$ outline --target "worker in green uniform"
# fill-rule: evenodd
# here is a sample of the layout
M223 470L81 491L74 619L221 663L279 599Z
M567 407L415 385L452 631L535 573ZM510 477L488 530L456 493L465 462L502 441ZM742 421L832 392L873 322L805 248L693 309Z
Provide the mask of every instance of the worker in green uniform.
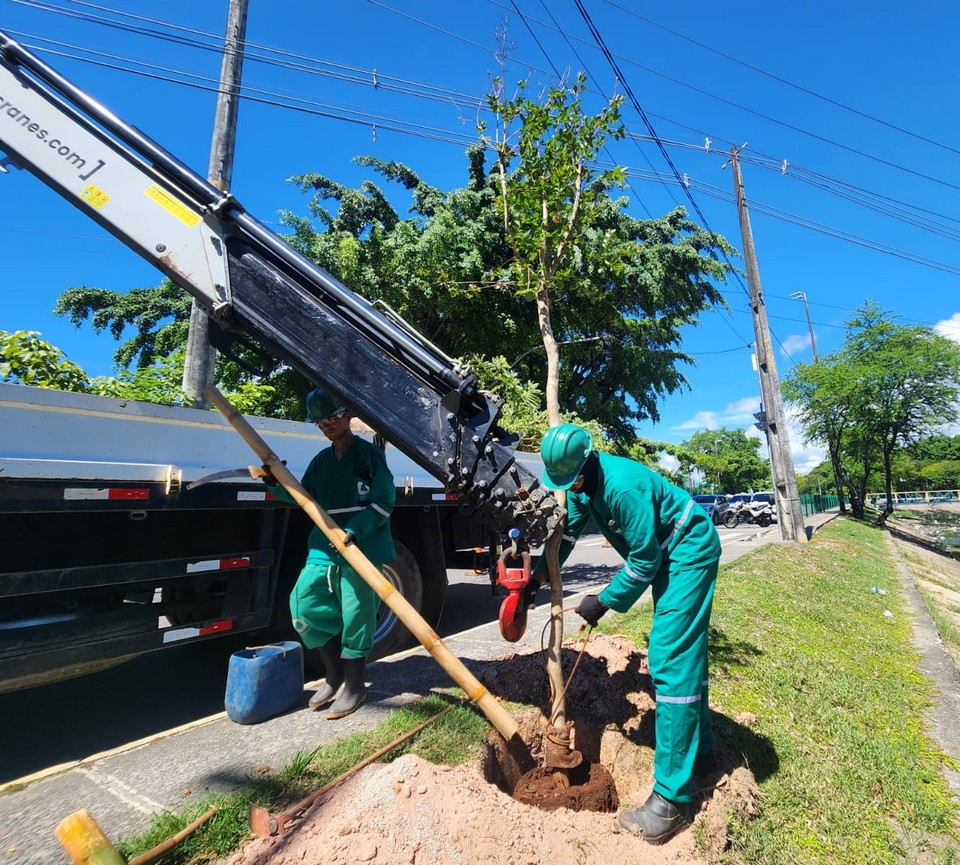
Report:
M688 823L685 805L691 801L691 776L708 772L715 766L715 743L709 716L707 681L708 629L721 549L720 540L710 517L687 493L637 461L594 451L589 431L569 422L549 429L542 439L543 481L549 489L567 490L567 523L560 551L561 564L569 556L579 535L590 520L625 560L624 566L598 595L587 595L575 611L592 626L610 609L624 613L651 587L654 611L647 658L656 696L654 778L653 792L640 808L621 811L617 819L624 828L654 844L662 843ZM527 601L531 601L546 575L541 561L528 588Z
M326 676L323 686L310 698L309 707L319 709L332 703L326 717L333 720L355 712L366 700L365 661L372 648L379 597L336 550L320 529L314 526L308 540L308 557L289 599L293 624L307 649L316 649L323 661ZM345 542L356 544L377 569L396 558L389 522L397 490L382 449L354 434L350 426L352 414L322 389L311 390L306 399L308 421L316 423L332 445L316 454L306 470L300 483L346 533ZM266 479L271 492L279 499L294 501L271 477Z

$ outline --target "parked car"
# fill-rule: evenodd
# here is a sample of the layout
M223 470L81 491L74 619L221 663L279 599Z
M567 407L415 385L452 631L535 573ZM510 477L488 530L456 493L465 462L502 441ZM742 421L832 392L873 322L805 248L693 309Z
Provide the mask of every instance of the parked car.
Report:
M756 503L767 503L771 506L773 519L776 520L778 515L775 492L771 491L762 491L752 494L751 498L751 502Z
M722 523L724 515L728 508L728 503L726 497L722 495L696 495L692 499L702 507L711 517L714 524L718 525Z

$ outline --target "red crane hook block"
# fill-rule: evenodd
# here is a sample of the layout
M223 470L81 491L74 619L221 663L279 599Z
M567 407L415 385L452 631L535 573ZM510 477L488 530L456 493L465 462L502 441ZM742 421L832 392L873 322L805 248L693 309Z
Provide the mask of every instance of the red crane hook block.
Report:
M531 578L530 554L526 550L517 555L507 548L499 557L497 569L497 582L508 591L508 596L502 602L499 613L499 623L500 631L504 639L510 642L516 642L522 638L527 624L527 609L523 602L523 592ZM506 563L508 558L514 561L519 560L521 566L508 568Z

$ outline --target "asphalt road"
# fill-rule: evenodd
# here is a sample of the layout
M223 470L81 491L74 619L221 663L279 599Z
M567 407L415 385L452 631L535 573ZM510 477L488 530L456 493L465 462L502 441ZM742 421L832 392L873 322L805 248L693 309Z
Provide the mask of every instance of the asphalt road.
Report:
M0 695L0 785L67 763L71 763L222 712L229 655L246 646L250 635L239 635L149 654L102 672L51 685ZM444 638L496 620L502 598L492 594L486 573L448 571L450 586L438 633ZM605 584L621 565L620 557L597 536L583 536L564 568L565 593L573 595ZM731 530L720 528L725 562L748 549L759 530L751 525ZM764 533L777 536L776 526Z

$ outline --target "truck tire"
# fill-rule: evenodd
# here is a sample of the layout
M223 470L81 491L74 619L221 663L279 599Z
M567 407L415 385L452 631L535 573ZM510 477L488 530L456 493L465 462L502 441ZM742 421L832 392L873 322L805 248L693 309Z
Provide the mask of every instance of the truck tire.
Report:
M422 605L423 585L419 567L409 550L394 539L397 556L396 560L383 566L383 575L419 613ZM387 605L381 602L378 610L373 649L368 657L368 661L374 661L407 648L413 640L411 634ZM326 673L318 651L306 649L304 653L304 671L307 680L322 679ZM284 638L298 640L290 628Z
M396 560L383 566L383 575L403 596L417 612L421 611L423 600L423 583L420 569L411 552L402 544L394 540L397 556ZM378 612L373 648L369 660L376 660L397 652L409 646L413 639L408 629L399 620L391 609L385 604L381 602Z

